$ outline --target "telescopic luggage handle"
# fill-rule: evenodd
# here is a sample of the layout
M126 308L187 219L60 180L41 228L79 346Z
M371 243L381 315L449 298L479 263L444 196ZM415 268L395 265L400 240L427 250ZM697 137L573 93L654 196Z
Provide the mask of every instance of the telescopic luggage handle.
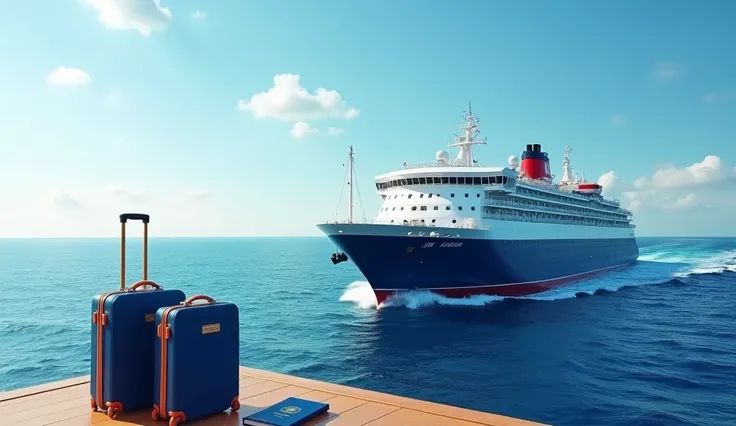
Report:
M121 274L120 289L124 290L126 285L125 280L126 238L126 224L128 220L138 220L142 222L144 226L143 243L143 281L148 281L148 225L150 221L150 217L148 214L136 213L124 213L120 215L121 231ZM144 288L148 288L148 284L144 284Z

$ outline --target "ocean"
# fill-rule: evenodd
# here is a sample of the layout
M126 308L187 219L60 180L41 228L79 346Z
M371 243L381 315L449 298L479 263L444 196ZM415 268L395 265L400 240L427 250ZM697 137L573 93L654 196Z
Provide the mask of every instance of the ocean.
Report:
M736 425L736 239L679 238L640 238L641 259L633 267L532 297L505 299L481 296L458 302L429 294L413 294L377 311L369 286L351 262L333 265L328 258L334 247L326 238L151 239L149 278L168 288L180 288L188 295L200 293L239 304L241 322L241 364L248 366L559 425ZM90 306L92 295L119 287L119 241L115 239L28 239L0 241L0 392L89 373L90 354ZM140 278L140 238L128 241L128 284Z

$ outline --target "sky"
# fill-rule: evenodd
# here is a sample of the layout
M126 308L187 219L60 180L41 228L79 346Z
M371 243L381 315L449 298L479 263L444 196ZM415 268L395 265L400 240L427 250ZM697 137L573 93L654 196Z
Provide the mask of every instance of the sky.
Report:
M481 164L504 167L510 154L520 156L526 144L541 143L559 179L564 146L571 145L573 170L604 185L604 192L634 211L637 236L736 236L736 25L736 1L601 0L420 2L309 0L59 0L40 2L14 0L4 3L0 25L0 237L115 237L119 230L118 213L129 211L151 213L151 236L259 236L320 235L317 222L347 218L347 196L343 193L347 149L352 143L356 153L356 215L371 220L381 206L372 178L410 163L429 161L451 141L469 101L480 120L480 131L489 143L474 150Z

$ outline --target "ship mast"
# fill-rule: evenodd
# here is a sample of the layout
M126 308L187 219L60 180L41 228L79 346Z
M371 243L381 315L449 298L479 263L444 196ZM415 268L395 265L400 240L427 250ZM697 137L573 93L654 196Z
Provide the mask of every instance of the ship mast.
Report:
M567 145L564 152L563 163L563 176L560 182L568 182L573 180L573 176L571 167L570 162L570 158L571 148Z
M354 157L354 152L353 147L351 144L348 151L348 171L349 175L348 179L349 193L349 210L348 223L353 223L353 181L354 169L353 165Z
M465 124L455 126L463 131L463 135L457 136L455 142L447 145L449 147L459 147L460 150L456 159L456 164L464 166L473 166L474 159L472 153L472 145L485 145L488 138L484 138L481 140L476 140L475 137L480 133L477 127L477 123L480 121L478 117L473 116L470 102L464 118Z

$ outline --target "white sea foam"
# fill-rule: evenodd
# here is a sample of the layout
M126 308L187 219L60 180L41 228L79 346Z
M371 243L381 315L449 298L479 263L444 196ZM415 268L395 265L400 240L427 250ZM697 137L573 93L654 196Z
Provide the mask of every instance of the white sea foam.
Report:
M638 263L632 267L613 272L534 295L513 298L549 301L573 298L582 293L591 295L600 290L615 291L625 286L637 286L661 283L673 278L680 278L702 274L715 274L727 271L736 272L736 250L706 251L679 245L661 245L643 249ZM456 306L482 306L501 301L506 298L494 296L479 295L462 298L449 298L427 291L414 291L398 293L388 298L384 303L377 307L377 299L368 282L364 281L356 281L347 286L339 301L351 302L363 309L378 309L394 307L401 307L409 309L417 309L433 305Z

